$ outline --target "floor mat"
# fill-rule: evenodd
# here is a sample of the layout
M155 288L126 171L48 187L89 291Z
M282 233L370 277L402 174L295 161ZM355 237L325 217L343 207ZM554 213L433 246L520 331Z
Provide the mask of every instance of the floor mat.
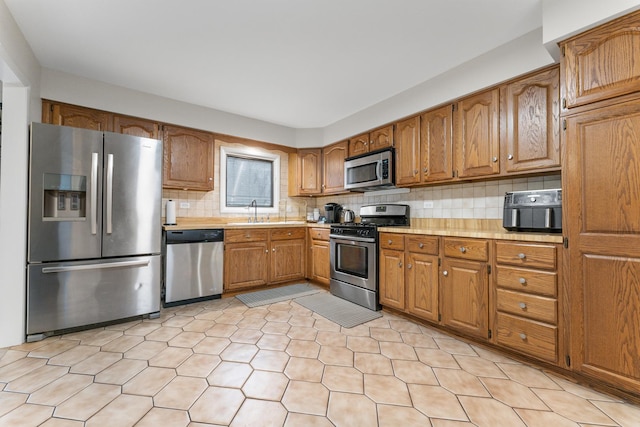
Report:
M369 321L382 317L382 312L368 309L335 296L328 293L321 293L313 295L307 296L295 299L295 302L346 328L350 328Z
M322 291L318 288L307 283L303 283L248 293L238 295L235 297L249 307L255 307L279 302L291 299L311 295Z

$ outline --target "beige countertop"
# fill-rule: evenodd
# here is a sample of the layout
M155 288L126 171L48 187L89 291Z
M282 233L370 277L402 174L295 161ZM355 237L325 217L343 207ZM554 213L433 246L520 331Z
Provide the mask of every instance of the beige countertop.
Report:
M561 233L545 233L513 232L505 230L502 226L501 220L479 219L436 219L416 218L411 220L411 226L405 227L380 227L378 231L408 234L419 234L456 237L479 238L505 240L512 240L549 243L562 243L563 238ZM181 230L218 228L229 229L261 228L296 227L312 227L329 228L331 224L308 223L302 220L282 221L277 221L266 223L257 223L253 224L225 221L219 218L177 218L177 225L163 225L164 230Z

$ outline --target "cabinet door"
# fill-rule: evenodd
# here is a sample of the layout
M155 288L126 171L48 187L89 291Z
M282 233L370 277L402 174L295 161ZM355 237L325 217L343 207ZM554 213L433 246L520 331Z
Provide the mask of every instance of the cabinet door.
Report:
M164 166L163 187L168 188L187 189L209 191L214 189L213 173L214 165L214 139L212 134L184 128L169 126L163 126L164 144Z
M330 284L330 245L328 241L312 240L310 261L311 265L311 279L327 286Z
M506 162L506 172L528 171L549 168L559 168L560 164L559 105L559 71L557 67L551 70L539 73L507 85L502 90L504 106L503 117L506 124L506 132L503 146L505 150Z
M157 122L126 116L114 115L113 122L113 132L142 137L157 139L159 138L159 125Z
M396 184L400 186L404 185L419 184L421 176L419 168L420 166L420 117L418 116L397 123L395 132L396 150Z
M564 229L569 241L569 277L567 282L571 299L570 333L573 368L620 387L640 393L640 279L640 130L640 99L568 117L565 137L566 157L563 161L563 175L564 215L568 220Z
M375 130L370 133L370 140L369 147L368 151L374 151L383 149L389 147L393 146L394 142L394 138L393 125L389 125Z
M267 241L259 242L225 244L225 274L224 287L225 291L229 291L256 286L265 285L268 279L268 265L269 254Z
M321 149L302 149L298 151L298 165L299 195L304 195L321 194L321 168L322 164Z
M406 277L407 311L421 318L435 322L438 321L438 256L407 252Z
M443 324L466 334L486 339L488 335L488 285L487 264L478 262L455 259L445 257L443 263L441 289L442 298L441 315Z
M293 239L291 240L285 240L273 241L271 244L271 259L270 282L273 283L305 278L305 259L304 255L305 239Z
M64 104L51 104L50 109L50 114L48 123L52 124L102 131L112 131L111 125L112 117L109 113L88 108Z
M380 304L386 306L402 310L405 308L405 292L404 269L404 251L391 250L383 248L380 252L379 275L379 294Z
M499 89L493 89L464 99L459 101L454 117L454 133L456 149L456 168L458 177L467 178L499 174Z
M425 113L421 117L421 181L426 182L451 180L453 177L453 142L452 133L453 109L451 105L447 105L438 109Z
M561 64L564 81L564 104L569 108L640 91L640 64L637 60L638 47L640 43L640 13L636 12L593 30L577 36L560 45L564 52L563 60Z
M348 147L349 145L349 157L351 157L366 153L369 151L369 132L364 134L358 135L349 139Z
M323 167L323 177L322 194L332 194L344 192L344 160L348 154L348 141L342 141L323 148L322 153L323 157L322 161Z

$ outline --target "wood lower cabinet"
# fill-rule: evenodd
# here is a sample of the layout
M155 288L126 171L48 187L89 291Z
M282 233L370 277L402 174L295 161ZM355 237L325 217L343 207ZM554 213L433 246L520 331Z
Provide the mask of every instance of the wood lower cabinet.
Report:
M268 230L264 229L245 229L243 230L225 230L225 237L224 260L224 291L231 291L265 285L269 282L269 264L270 254L268 242Z
M495 242L495 268L493 294L496 309L495 328L495 343L551 363L562 364L561 355L563 354L562 325L563 312L561 308L562 294L559 290L561 266L560 245L517 242Z
M214 189L214 137L212 133L179 127L164 125L163 130L164 158L163 171L163 187L167 188L191 190L210 191Z
M458 102L454 114L454 145L456 149L456 162L457 178L470 178L496 175L500 173L499 152L500 147L499 134L499 89L495 88L463 99Z
M381 305L391 307L400 310L405 310L405 267L404 236L400 234L386 233L380 233L379 238L379 301Z
M488 340L489 334L489 290L488 281L489 241L480 239L454 238L444 237L443 242L443 250L444 254L440 286L441 291L441 320L443 325L468 335Z
M291 228L265 229L250 228L234 230L230 229L225 232L225 270L224 291L231 291L305 278L305 258L304 253L306 228L302 227Z
M308 262L308 272L307 277L314 281L326 286L330 286L330 245L329 238L330 230L327 228L309 228L309 238L310 244Z

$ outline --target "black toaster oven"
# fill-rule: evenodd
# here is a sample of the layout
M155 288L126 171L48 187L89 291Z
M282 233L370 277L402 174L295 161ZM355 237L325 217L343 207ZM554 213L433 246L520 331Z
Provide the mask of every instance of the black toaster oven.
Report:
M505 193L504 207L503 212L503 227L508 230L513 231L540 232L562 232L562 189L548 189L546 190L537 190L515 191Z

